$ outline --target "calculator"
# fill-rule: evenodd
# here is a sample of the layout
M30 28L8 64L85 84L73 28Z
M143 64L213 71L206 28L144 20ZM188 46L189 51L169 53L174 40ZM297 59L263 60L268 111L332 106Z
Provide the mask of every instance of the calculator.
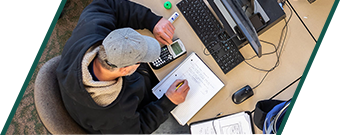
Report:
M169 63L173 61L181 56L186 53L186 49L185 49L184 45L180 39L176 39L171 45L165 45L162 47L161 48L161 52L160 57L156 60L152 62L149 63L153 69L159 69L163 67Z

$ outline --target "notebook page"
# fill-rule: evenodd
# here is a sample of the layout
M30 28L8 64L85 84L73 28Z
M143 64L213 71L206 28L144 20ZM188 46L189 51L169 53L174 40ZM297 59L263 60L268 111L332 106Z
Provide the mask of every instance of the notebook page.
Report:
M185 125L208 101L221 89L224 85L217 77L203 62L196 54L192 53L186 60L164 79L159 83L160 85L156 85L153 91L155 95L159 98L163 95L172 83L177 79L187 79L190 89L187 95L185 102L180 104L171 112L176 119L181 125Z
M249 115L244 112L242 112L228 116L212 120L199 123L192 125L190 129L192 134L252 134L251 124Z

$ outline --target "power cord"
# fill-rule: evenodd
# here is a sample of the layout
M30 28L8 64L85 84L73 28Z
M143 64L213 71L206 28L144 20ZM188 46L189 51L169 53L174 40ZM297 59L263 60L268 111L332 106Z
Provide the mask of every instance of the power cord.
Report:
M252 88L253 90L255 89L262 84L264 80L270 72L274 70L275 68L279 66L280 62L280 57L282 53L283 47L284 44L287 36L288 30L288 24L292 17L292 10L290 6L288 6L288 7L290 11L290 15L288 19L289 20L284 19L285 23L285 24L281 32L281 34L279 42L277 47L272 43L266 41L260 40L260 41L265 43L268 44L275 46L275 50L274 52L270 52L263 55L267 55L275 53L277 58L277 60L274 66L270 69L262 69L254 66L247 62L247 61L251 60L256 57L256 55L252 57L245 60L245 63L251 67L257 70L261 71L266 72L266 73L262 79L256 86Z
M277 49L275 45L275 44L272 43L267 41L261 40L259 41L273 46L275 50L271 52L261 54L263 55L261 56L269 55L275 53L276 53ZM250 60L258 56L256 55L255 55L251 57L244 60Z
M262 54L263 56L267 55L276 54L277 60L275 64L272 68L268 69L265 69L259 68L247 62L255 58L258 55L255 55L249 58L246 58L244 62L248 65L256 70L262 71L266 73L259 83L254 87L252 88L253 90L260 86L263 82L269 73L279 66L280 62L280 58L282 53L283 47L284 44L287 36L288 30L288 24L290 21L292 17L292 8L289 6L291 5L285 4L287 5L289 10L290 10L290 14L288 20L284 19L285 23L284 27L282 29L279 41L277 48L274 43L268 42L269 41L260 40L260 42L271 45L274 47L274 51ZM216 44L220 42L227 42L239 35L237 33L233 35L226 40L222 40L215 36L216 40L212 41L204 47L203 53L207 56L213 54L217 52L217 51L209 53L206 53L207 48L206 47L206 46L210 46L211 44L216 43ZM223 34L221 33L224 32L224 30L221 30L217 35ZM285 3L286 0L285 0L281 3ZM218 50L222 48L222 47L218 49L216 50Z

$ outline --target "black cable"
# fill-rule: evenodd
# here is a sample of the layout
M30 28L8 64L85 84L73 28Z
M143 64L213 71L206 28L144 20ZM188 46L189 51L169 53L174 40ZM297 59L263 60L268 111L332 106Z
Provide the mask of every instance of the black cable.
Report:
M276 96L280 94L288 88L294 84L301 79L301 76L295 80L287 86L280 91L278 92L270 98L268 99L271 100L276 97ZM253 113L256 109L256 108L250 112L251 113ZM290 99L285 102L287 103L292 99Z
M277 49L276 46L272 43L267 41L261 40L260 41L270 45L274 46L275 50L275 51L263 54L264 55L269 55L275 53L277 57L277 60L274 66L270 69L262 69L254 66L247 62L247 60L251 60L257 56L255 55L250 58L246 59L245 58L245 63L251 67L255 69L260 71L267 72L259 83L254 87L251 89L256 89L258 86L262 84L262 83L269 73L270 72L274 70L275 68L279 66L280 62L280 60L279 60L282 53L284 43L286 39L288 30L288 26L287 26L289 21L291 20L292 16L292 8L293 7L289 6L288 7L290 11L290 15L288 19L289 20L284 19L285 23L285 24L281 32L281 35L279 41ZM210 55L214 53L216 52L213 52L209 54L206 53L207 48L206 47L215 42L218 43L215 39L214 41L212 41L208 44L206 45L203 51L204 54L206 55ZM226 40L226 42L227 42L236 36L238 35L236 34L235 34ZM216 36L214 37L220 42L225 40L221 40ZM223 30L217 34L217 35L221 34L221 32L225 32ZM278 51L279 47L280 49L279 54ZM282 33L287 32L284 34ZM217 50L219 50L218 48Z
M272 43L267 41L261 40L259 41L273 46L275 50L271 52L261 54L263 55L261 56L269 55L274 53L278 50L277 49L275 45L275 44ZM256 57L258 56L256 55L253 56L249 58L244 59L246 60L251 60Z
M254 90L255 89L260 85L261 85L265 78L266 78L270 71L266 72L265 76L264 76L260 82L261 83L258 83L255 87L251 88Z
M275 68L279 66L280 62L280 60L279 60L282 53L283 47L284 44L286 39L288 30L288 26L287 26L289 21L291 20L292 15L292 11L291 7L288 6L290 10L291 13L287 21L286 22L286 18L285 20L284 18L285 24L281 32L281 34L277 49L275 50L276 52L277 60L274 66L270 69L269 70L258 68L250 64L246 61L244 62L253 68L257 70L266 72L266 73L262 79L256 86L252 88L254 90L255 89L262 84L262 83L269 73L270 72L274 70ZM279 53L277 52L278 50L278 48L280 48ZM285 33L285 34L282 33L286 32Z
M277 59L277 60L274 66L275 67L273 67L270 69L265 72L267 72L259 83L260 84L258 84L254 87L251 89L256 89L258 86L262 84L262 83L269 73L270 72L274 70L275 68L279 66L280 61L279 61L282 51L283 45L282 46L279 54L278 55L276 51ZM285 37L283 42L284 44L284 42L286 38ZM262 71L266 71L264 70L259 70ZM288 31L288 30L289 29L285 30ZM287 21L286 23L288 23ZM255 69L257 69L256 67Z
M270 72L274 70L275 68L279 66L279 60L282 52L283 44L282 45L281 49L278 55L277 50L276 52L277 60L275 64L271 69L267 70L258 68L252 65L245 61L245 63L246 63L253 68L257 70L266 72L266 73L262 79L256 86L252 88L254 90L255 89L262 84L262 83L269 73ZM285 36L282 43L285 41L288 29L288 27L286 27L286 31ZM284 21L286 22L286 23L285 27L288 23L288 21ZM281 37L283 36L281 32Z
M260 71L269 72L273 70L277 67L279 66L279 59L282 53L283 45L284 42L286 38L286 34L288 33L286 32L285 37L283 41L282 46L280 50L279 54L277 53L279 46L280 48L280 44L279 43L278 47L277 49L275 45L274 44L275 51L263 54L263 55L267 55L271 54L276 53L277 59L277 60L274 66L270 69L264 69L258 68L252 65L246 61L244 62L253 68ZM256 55L255 55L252 57L245 60L250 60L256 57ZM287 26L286 31L287 31L288 31L288 27ZM281 32L281 36L282 38L282 34ZM286 23L288 23L287 21ZM261 41L263 41L262 39ZM270 43L269 41L268 43Z
M283 46L283 45L287 35L288 29L287 25L288 23L291 19L292 15L292 11L290 7L289 6L290 12L291 13L287 21L285 19L286 23L281 32L281 35L279 41L278 46L275 50L276 53L277 51L277 49L280 48L281 43L283 35L284 30L286 27L286 31L285 31L286 33L284 39L283 43L282 41L282 46ZM271 69L267 70L266 69L254 68L258 70L268 72L266 71L271 71ZM273 43L262 40L259 41L269 44L273 44ZM256 57L256 55L255 55L252 57L245 60L250 60ZM280 56L282 51L282 49L283 47L281 47L281 49L279 55L276 56ZM252 65L247 62L246 63L252 67L256 67ZM275 65L280 63L278 62ZM268 53L271 54L273 53ZM268 55L267 53L266 55Z

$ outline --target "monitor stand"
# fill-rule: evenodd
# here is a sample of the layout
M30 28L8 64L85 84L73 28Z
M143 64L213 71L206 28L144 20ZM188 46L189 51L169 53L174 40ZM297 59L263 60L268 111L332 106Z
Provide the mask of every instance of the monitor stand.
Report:
M248 9L246 13L256 30L258 35L260 35L282 20L286 17L286 15L282 8L279 5L276 0L257 0L250 9ZM226 32L230 35L235 35L233 34L237 32L237 29L234 29L236 25L236 23L232 21L234 20L227 19L223 20L221 19L219 20L223 23L222 24L226 22L230 25L228 26L224 26L226 30ZM222 7L221 6L214 4L214 0L208 0L209 5L210 5L218 17L218 18L225 17L223 18L228 18L227 16L223 16L221 12L224 12L218 9ZM239 49L246 45L248 43L247 39L241 38L239 37L235 40L233 40L238 46ZM245 0L240 0L240 2L244 2ZM246 0L246 1L250 2L250 0ZM250 11L254 12L252 13L248 12Z

